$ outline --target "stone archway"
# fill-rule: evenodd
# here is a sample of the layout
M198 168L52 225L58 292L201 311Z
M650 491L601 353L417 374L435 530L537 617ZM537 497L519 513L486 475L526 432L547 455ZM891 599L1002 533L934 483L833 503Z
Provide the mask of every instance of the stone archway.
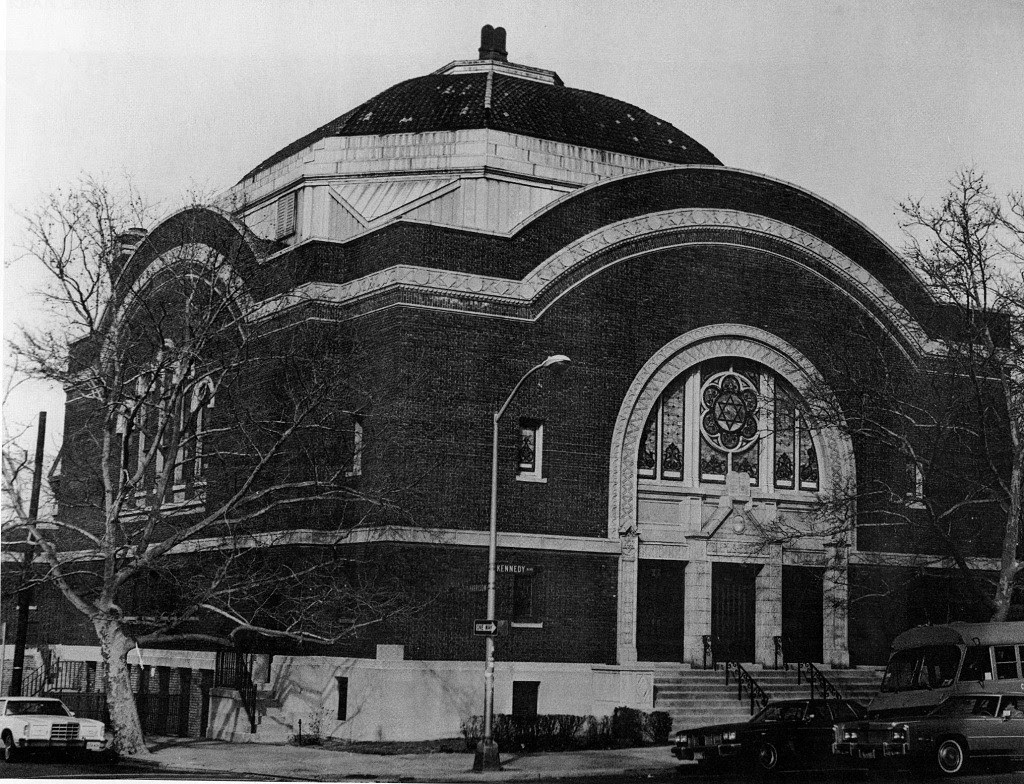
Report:
M620 664L637 660L637 610L639 562L646 547L686 562L684 628L686 660L697 664L702 658L704 636L712 634L712 563L748 563L758 567L755 583L755 661L769 662L774 654L773 638L782 634L782 565L789 556L782 544L765 540L756 551L741 542L732 541L733 532L761 530L774 520L775 504L767 503L758 511L752 503L750 481L737 482L737 474L717 488L704 488L681 514L690 516L689 527L677 543L667 547L651 542L638 515L639 494L636 461L643 426L660 396L676 379L705 361L731 356L759 364L797 389L823 386L813 365L795 348L766 330L740 324L720 324L689 331L665 345L638 372L625 397L616 422L610 460L609 537L621 540L617 645ZM841 541L823 541L812 546L810 552L793 553L825 569L823 596L823 660L840 665L848 661L846 634L846 550L853 532ZM823 467L820 490L823 495L854 480L855 470L852 444L837 428L819 431L814 439ZM707 500L717 501L717 507L709 512Z

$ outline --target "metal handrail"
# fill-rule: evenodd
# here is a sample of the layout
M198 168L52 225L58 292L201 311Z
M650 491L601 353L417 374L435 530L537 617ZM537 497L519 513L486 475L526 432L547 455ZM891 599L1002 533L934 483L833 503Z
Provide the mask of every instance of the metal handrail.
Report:
M250 656L240 651L218 651L216 656L214 685L227 687L236 689L239 693L243 707L250 721L251 733L255 734L257 730L257 690L251 676L250 661Z
M780 669L780 659L782 662L781 669L788 670L789 668L789 663L785 660L784 647L785 638L781 635L777 635L773 637L774 655L774 669Z
M708 669L708 660L710 655L711 663L711 670L716 668L714 645L714 636L709 634L702 636L703 650L703 669Z
M48 668L44 665L42 665L23 677L21 692L21 696L37 696L41 695L45 686Z
M831 698L840 699L844 699L844 696L838 688L811 662L799 662L797 665L798 685L802 683L804 671L806 671L808 680L810 685L810 698L815 700L815 691L816 685L820 691L822 700Z
M725 666L725 680L726 686L730 685L730 675L734 667L736 672L737 694L737 699L742 701L744 685L746 686L749 696L751 715L768 704L770 698L767 693L745 669L738 661L726 661Z

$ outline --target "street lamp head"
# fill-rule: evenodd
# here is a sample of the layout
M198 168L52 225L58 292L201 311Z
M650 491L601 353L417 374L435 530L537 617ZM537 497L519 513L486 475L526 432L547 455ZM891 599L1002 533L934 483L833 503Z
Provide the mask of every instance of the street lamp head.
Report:
M563 367L572 362L568 356L561 354L555 354L547 357L541 365L542 368L553 367Z

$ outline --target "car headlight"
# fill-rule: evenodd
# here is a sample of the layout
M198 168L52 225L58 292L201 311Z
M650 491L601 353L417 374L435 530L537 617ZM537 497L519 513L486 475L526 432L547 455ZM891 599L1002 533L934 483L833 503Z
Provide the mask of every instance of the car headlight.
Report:
M842 735L843 741L852 741L857 740L859 736L857 731L853 729L844 729Z
M30 722L27 726L27 736L31 738L50 738L50 725L45 723L36 723Z
M81 736L83 739L94 740L101 740L103 737L103 727L96 725L90 725L81 727Z
M905 725L899 725L892 728L892 741L905 742L908 738L909 726Z
M690 738L687 734L681 733L677 733L676 738L676 743L683 747L689 747Z
M724 731L722 737L725 742L735 741L737 737L736 731Z

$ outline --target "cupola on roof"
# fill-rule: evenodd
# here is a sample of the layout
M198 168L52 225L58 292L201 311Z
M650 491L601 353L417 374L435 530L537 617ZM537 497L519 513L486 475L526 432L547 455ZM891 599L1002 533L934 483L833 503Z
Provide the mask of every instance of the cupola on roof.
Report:
M478 60L455 61L428 75L401 82L292 143L262 162L242 179L247 179L327 137L451 131L486 128L678 164L722 164L708 149L672 125L631 104L588 91L566 87L555 72L507 62L504 28L483 27Z

